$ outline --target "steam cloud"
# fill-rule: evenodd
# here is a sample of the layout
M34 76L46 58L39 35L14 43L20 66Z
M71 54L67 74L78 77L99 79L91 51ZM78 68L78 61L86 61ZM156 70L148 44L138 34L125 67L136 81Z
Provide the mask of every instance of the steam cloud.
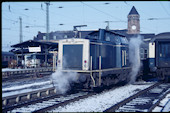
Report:
M129 45L129 61L131 65L132 69L132 71L130 73L130 82L128 83L132 84L136 81L136 77L140 68L141 65L140 60L140 45L142 44L142 40L140 36L140 34L138 37L134 38L130 38Z
M67 92L69 90L70 86L70 84L76 81L77 79L76 74L78 73L74 72L64 73L61 71L61 67L57 67L56 71L51 75L53 85L54 85L57 90L59 94L63 94Z

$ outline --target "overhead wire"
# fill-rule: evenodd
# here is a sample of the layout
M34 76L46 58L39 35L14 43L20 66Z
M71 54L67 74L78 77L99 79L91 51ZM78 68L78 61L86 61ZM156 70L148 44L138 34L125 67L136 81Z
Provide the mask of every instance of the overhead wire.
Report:
M88 6L88 7L93 9L99 12L115 19L118 20L117 23L119 21L125 23L127 23L127 21L124 21L121 19L112 15L101 10L88 4L81 1L81 2L83 5L84 7L84 5ZM58 13L53 10L50 10L50 13L53 15L59 15L67 18L68 16L68 20L69 19L74 17L70 17L70 16ZM43 2L41 3L40 1L40 6L39 7L41 8L37 8L31 7L32 8L30 9L35 9L40 10L44 12L45 12L45 8L42 6L44 6ZM17 12L13 12L13 7L10 6L12 5L8 5L8 10L11 14L12 11L12 13L16 13ZM54 27L56 25L60 25L57 23L55 24L50 24L50 28ZM36 25L28 22L23 22L25 24L34 25ZM23 7L24 6L29 7L31 6L26 5L22 5L18 4L18 5ZM76 24L74 23L66 23L63 25L70 24L71 25L72 24ZM128 4L130 3L125 2L125 4L132 6L133 5ZM80 20L82 21L82 20L78 18L75 18L73 19ZM71 6L67 7L63 7L66 8L70 8ZM54 6L54 8L59 8L56 6ZM31 15L31 17L31 18L35 18L33 17ZM146 13L145 14L142 10L141 13L142 11L145 15ZM21 14L23 13L19 13L17 14ZM30 17L30 16L26 15L28 17ZM42 19L39 20L44 21ZM160 20L162 19L157 19ZM89 22L84 22L87 23ZM90 22L93 23L95 22ZM10 3L9 1L8 3ZM13 19L12 21L14 21ZM145 27L144 29L146 29Z
M166 13L166 14L170 16L170 14L163 5L162 2L159 1L159 2L161 6L164 10Z
M4 16L5 14L6 18L2 17L4 18L4 20L16 22L17 24L18 20L15 20L11 19L8 15L7 17L7 13L3 13ZM15 14L19 15L23 13L17 13L11 9L11 6L10 8L10 12L7 10L3 10L1 11L9 12L11 14L17 15ZM28 22L28 21L26 22L22 22L22 23L27 25L28 27L28 25L35 26L36 27L40 25L35 25L35 23L33 24ZM25 16L29 17L31 16L26 15ZM42 19L39 20L44 21ZM36 17L31 17L33 18L34 18ZM37 16L36 20L38 18ZM9 5L10 7L10 4ZM11 10L12 10L12 11L11 12ZM35 20L34 19L34 21L35 21Z
M81 1L81 3L87 6L100 12L106 15L114 18L122 22L126 23L128 22L124 21L121 19L109 14L109 13L104 12L92 6L85 3Z

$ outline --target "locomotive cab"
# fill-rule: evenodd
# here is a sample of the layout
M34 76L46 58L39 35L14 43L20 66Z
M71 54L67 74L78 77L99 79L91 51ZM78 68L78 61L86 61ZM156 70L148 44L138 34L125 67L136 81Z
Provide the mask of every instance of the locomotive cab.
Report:
M89 70L89 40L85 39L76 39L72 38L70 39L60 40L59 43L59 54L58 58L59 56L58 66L63 70ZM63 52L60 52L61 51Z

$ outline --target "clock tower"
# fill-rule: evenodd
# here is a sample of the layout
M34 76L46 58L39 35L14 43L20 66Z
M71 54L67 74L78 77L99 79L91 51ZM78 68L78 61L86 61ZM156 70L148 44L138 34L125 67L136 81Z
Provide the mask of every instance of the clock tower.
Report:
M140 16L137 11L135 7L133 6L127 17L128 17L128 32L126 33L131 34L140 34L140 19L139 21Z

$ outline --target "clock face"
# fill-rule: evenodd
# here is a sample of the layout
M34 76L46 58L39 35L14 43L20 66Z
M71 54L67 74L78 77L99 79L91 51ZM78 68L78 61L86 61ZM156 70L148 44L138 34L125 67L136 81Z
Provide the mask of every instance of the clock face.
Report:
M134 24L132 27L132 30L135 30L136 28L136 26Z

